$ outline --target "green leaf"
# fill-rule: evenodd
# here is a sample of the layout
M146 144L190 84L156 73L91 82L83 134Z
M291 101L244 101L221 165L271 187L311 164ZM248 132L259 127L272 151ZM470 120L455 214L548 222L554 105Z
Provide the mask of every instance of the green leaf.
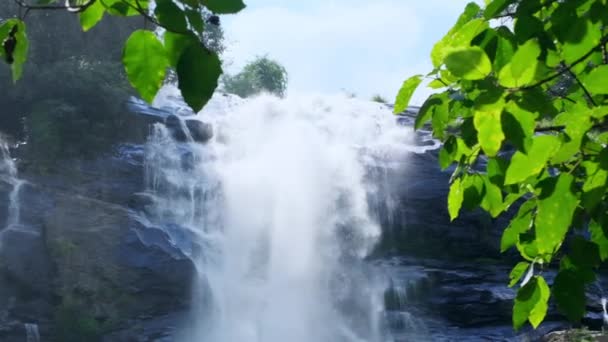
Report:
M13 82L17 82L21 77L23 69L23 64L26 62L29 48L29 42L26 33L26 27L24 22L18 19L9 19L0 25L0 42L3 44L0 47L0 55L11 67ZM11 36L11 31L15 34ZM10 49L9 53L7 53L7 49Z
M165 48L167 52L169 62L171 66L176 67L180 57L185 49L192 45L200 44L198 38L193 35L187 34L181 34L170 32L165 32L164 36L164 40Z
M591 239L598 247L601 261L605 261L608 257L608 235L601 225L596 220L591 220L589 224L589 230L591 234Z
M410 100L417 88L420 84L422 80L421 75L415 75L406 80L403 84L397 96L395 103L394 109L394 113L398 114L406 110L409 105Z
M531 84L535 79L539 63L537 60L541 52L539 44L536 39L531 39L518 48L513 56L511 62L504 66L499 73L499 81L500 85L510 88L521 87Z
M605 80L608 80L608 65L602 65L593 69L584 80L583 83L588 90L593 94L608 94L608 82Z
M608 171L601 168L599 162L589 161L585 161L581 163L585 171L586 176L584 179L583 188L582 186L583 193L581 197L581 200L584 207L591 211L601 202L606 192L606 188L608 179Z
M496 155L500 149L505 136L502 129L501 120L501 116L502 108L498 108L494 110L483 112L476 112L474 118L474 125L478 133L479 143L486 154L490 157L492 157Z
M532 176L538 175L544 168L549 160L558 150L561 144L558 138L554 136L547 135L533 138L531 147L528 153L516 152L512 158L506 173L505 185L520 183Z
M469 156L472 152L472 151L461 138L458 138L454 136L450 136L446 141L442 147L439 154L439 160L441 169L445 169L448 167L454 162L458 162L463 155Z
M516 79L520 79L525 72L534 64L533 61L537 60L541 53L540 45L536 39L529 40L517 49L513 57L511 64L511 72L512 76Z
M178 85L184 99L189 106L196 112L200 111L203 107L211 98L217 86L219 77L222 73L221 63L216 53L206 50L202 45L198 44L189 47L183 52L177 65Z
M540 276L534 276L524 287L520 288L515 299L513 310L513 325L516 330L520 329L526 321L530 322L534 328L538 327L545 317L548 309L548 300L550 296L550 290L544 278Z
M549 178L541 183L542 190L538 203L538 207L535 221L537 242L538 251L542 254L553 254L559 247L562 243L571 224L575 210L578 204L578 200L571 190L574 177L569 174L562 174L555 178Z
M562 52L562 56L567 64L571 64L586 54L594 48L599 45L602 33L601 23L593 23L589 20L585 18L578 18L573 22L568 23L568 27Z
M442 80L438 79L433 79L428 85L429 88L434 89L439 89L447 87L446 82L444 83Z
M492 66L490 61L484 50L479 47L470 47L466 48L460 48L451 50L444 60L446 66L451 73L466 80L477 80L485 78L492 70Z
M82 29L86 32L95 26L103 17L105 13L105 8L101 1L96 1L83 12L79 13L79 18Z
M246 7L242 0L201 0L204 6L205 6L211 11L217 14L232 14L236 13L240 11Z
M502 188L504 184L505 174L508 166L508 162L505 159L498 157L493 158L489 158L486 169L489 180L494 184Z
M171 0L156 0L156 6L154 10L157 19L161 26L167 29L167 30L177 32L177 33L186 32L188 28L186 17L183 11Z
M141 15L137 8L141 6L141 10L145 12L148 10L149 4L149 0L138 0L137 2L134 0L104 0L100 2L105 6L107 12L112 15L125 16L136 16Z
M488 24L482 19L472 20L478 15L480 8L476 3L472 2L467 5L465 10L456 23L448 33L438 42L434 46L431 53L431 59L435 68L438 68L443 62L447 52L450 47L464 47L469 46L472 39L478 34L487 28ZM454 36L459 32L457 40Z
M557 116L553 122L557 125L562 125L566 127L564 131L567 135L567 138L558 152L553 158L552 162L557 164L565 162L577 154L580 150L582 141L586 133L593 125L590 117L591 111L585 106L575 107Z
M196 10L186 10L185 13L189 23L192 28L196 33L201 34L204 30L205 24L203 20L203 16L202 16L200 11Z
M432 106L430 109L432 113L432 120L433 136L439 139L443 140L445 131L449 123L450 119L449 102L450 102L445 93L444 94L440 94L436 97L440 102L436 105Z
M511 4L515 2L515 0L494 0L489 3L484 11L484 16L486 19L490 19L497 15L501 13Z
M485 210L490 213L491 216L495 218L502 212L504 208L503 199L501 188L492 183L488 177L484 177L485 192L484 196L482 200L481 207Z
M484 194L484 180L480 175L474 174L466 175L462 180L461 187L463 190L463 201L462 205L465 209L469 210L473 210L481 204Z
M448 198L448 208L450 216L451 222L458 217L461 208L464 200L464 192L462 186L461 179L457 178L450 187Z
M530 263L526 262L519 262L511 271L509 276L510 280L509 287L512 287L516 285L520 280L526 272L530 266Z
M151 102L160 88L165 77L166 69L169 65L169 61L164 47L152 31L138 30L131 34L125 45L123 52L123 61L129 81L145 101Z
M601 261L599 248L597 244L593 242L589 241L585 239L580 236L576 236L572 241L570 245L570 251L569 255L570 259L575 266L580 269L588 269L597 268L600 264Z
M503 113L501 117L501 123L507 139L520 151L525 153L529 151L535 133L536 123L536 115L528 111L522 109L515 105L511 102L507 108Z
M520 234L524 233L531 229L533 220L533 216L536 206L536 202L533 200L529 200L520 207L517 215L513 218L508 226L503 233L501 240L501 253L507 250L518 243Z
M565 314L570 321L577 322L581 320L585 313L585 291L584 284L577 273L572 270L560 270L554 281L553 288L554 296L558 306L559 311Z
M438 106L443 106L445 101L446 96L439 94L433 94L425 101L420 110L416 118L414 128L419 129L426 123L433 118L434 108Z
M497 43L496 53L494 59L494 70L500 70L512 60L516 47L514 43L510 40L504 37L499 37Z

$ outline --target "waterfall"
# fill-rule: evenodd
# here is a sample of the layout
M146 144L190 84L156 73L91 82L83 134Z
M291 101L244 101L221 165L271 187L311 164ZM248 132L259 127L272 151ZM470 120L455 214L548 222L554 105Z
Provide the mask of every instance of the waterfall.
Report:
M243 342L327 342L384 341L382 322L384 284L365 260L382 232L370 213L367 197L377 188L367 174L376 164L411 152L410 131L396 124L394 116L382 105L340 96L308 96L279 99L265 95L246 101L230 96L216 95L203 112L190 118L213 123L215 136L207 145L176 142L166 126L157 124L146 148L146 179L148 190L156 199L155 209L147 220L165 228L175 243L195 261L200 275L195 294L194 328L184 335L182 341ZM179 111L184 104L176 100L172 88L164 88L157 100L158 105Z
M24 325L26 333L26 342L40 342L40 336L39 329L37 324L27 323L24 324Z
M8 143L0 138L0 180L12 186L12 189L9 194L8 199L8 206L7 219L3 231L17 228L20 222L20 202L19 197L21 189L25 182L18 178L18 174L16 164L10 155Z

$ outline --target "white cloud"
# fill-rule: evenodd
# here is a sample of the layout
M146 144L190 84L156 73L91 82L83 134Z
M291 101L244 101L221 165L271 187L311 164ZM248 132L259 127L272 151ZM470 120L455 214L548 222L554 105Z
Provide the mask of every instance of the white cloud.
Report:
M306 6L287 5L283 2L267 0L265 5L254 4L228 21L226 26L227 36L231 44L227 56L233 63L227 71L234 72L256 56L266 54L282 63L290 73L290 92L337 92L344 88L366 98L378 92L386 97L393 98L403 80L413 74L429 71L428 55L432 45L453 23L466 2L462 0L430 0L424 1L402 0L383 0L373 1L365 0L309 1Z

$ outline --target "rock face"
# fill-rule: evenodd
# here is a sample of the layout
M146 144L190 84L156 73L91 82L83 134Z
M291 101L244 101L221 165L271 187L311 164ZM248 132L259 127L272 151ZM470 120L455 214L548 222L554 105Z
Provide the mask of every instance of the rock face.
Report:
M205 143L213 137L213 129L211 125L195 119L182 119L181 117L171 114L165 120L165 125L170 131L174 139L179 142L185 142L191 139L195 142L201 143Z
M185 121L186 125L190 132L192 138L195 142L204 143L210 140L213 136L213 128L210 124L202 122L197 120L190 119Z
M191 289L196 272L193 262L176 247L170 236L158 227L148 227L141 223L137 214L154 200L143 193L144 185L143 145L124 143L115 145L112 153L86 158L63 160L54 166L39 168L35 160L28 160L26 155L21 161L19 177L27 182L20 191L20 224L7 230L8 197L13 186L0 180L0 196L6 200L0 201L0 341L25 341L25 323L38 325L42 341L101 341L106 335L105 341L130 341L161 336L170 336L177 323L166 323L187 313L191 302Z

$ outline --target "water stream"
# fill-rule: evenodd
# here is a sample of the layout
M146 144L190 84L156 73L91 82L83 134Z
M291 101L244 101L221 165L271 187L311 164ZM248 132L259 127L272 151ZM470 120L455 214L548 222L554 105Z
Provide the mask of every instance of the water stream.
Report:
M16 165L10 154L8 143L0 138L0 181L4 182L10 185L13 189L9 192L8 199L8 209L6 222L0 234L0 243L2 235L9 230L14 229L18 229L20 221L20 203L19 198L22 187L25 183L25 181L18 178L18 173Z
M175 242L196 261L200 276L195 293L196 308L191 329L182 338L185 342L204 341L298 342L383 341L387 339L384 329L384 293L387 283L365 260L381 233L368 205L368 198L379 189L370 171L413 150L408 129L398 125L388 109L381 105L344 97L310 96L281 99L265 96L246 101L233 97L217 95L199 116L186 118L213 123L215 136L207 145L175 141L165 125L157 124L146 150L147 181L149 192L157 199L155 208L147 219L165 228ZM157 105L179 111L183 103L175 99L172 88L165 88L157 100Z

